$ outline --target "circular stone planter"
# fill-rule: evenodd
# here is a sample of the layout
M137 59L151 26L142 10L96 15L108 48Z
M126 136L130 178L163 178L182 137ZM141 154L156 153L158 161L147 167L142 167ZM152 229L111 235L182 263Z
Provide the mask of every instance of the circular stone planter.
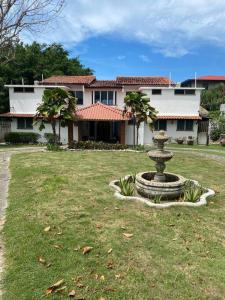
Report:
M199 200L193 203L194 202L184 202L172 201L160 203L155 203L153 202L149 199L144 197L138 196L125 196L121 194L121 190L119 186L118 187L119 180L113 180L115 181L111 181L109 185L112 190L114 190L114 194L115 198L120 200L137 201L145 204L151 207L160 209L178 206L186 207L184 206L191 207L199 207L207 204L207 198L208 198L215 195L215 192L211 189L205 189L205 193L204 193L200 196ZM199 181L191 180L194 184L200 186L198 182ZM125 176L125 179L129 179L130 175L126 175L128 176Z
M136 180L135 184L138 194L139 194L144 197L149 198L153 198L156 196L161 196L161 199L173 199L177 198L181 195L183 187L186 181L187 180L183 177L179 175L171 173L164 173L165 177L165 182L159 182L154 180L154 175L155 177L156 172L141 172L136 175Z

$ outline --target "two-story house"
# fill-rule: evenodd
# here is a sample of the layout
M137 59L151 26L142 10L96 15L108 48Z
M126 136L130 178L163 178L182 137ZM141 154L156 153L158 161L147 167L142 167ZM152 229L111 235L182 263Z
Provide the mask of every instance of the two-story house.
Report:
M158 112L158 119L155 125L155 131L162 130L166 130L168 135L172 141L179 137L185 137L192 136L200 143L205 143L207 133L199 132L199 124L201 117L199 113L201 88L181 88L172 83L168 78L148 76L144 77L118 77L114 80L98 80L93 76L53 76L46 79L41 82L37 82L33 85L6 85L9 89L10 107L10 112L1 115L0 117L9 119L11 123L11 131L30 131L37 132L41 135L40 141L45 142L44 133L51 132L51 125L47 124L45 130L40 132L37 125L33 125L33 117L36 111L36 107L41 101L44 90L58 86L68 90L72 91L77 99L77 118L75 122L70 122L69 126L60 129L61 142L64 144L71 140L93 140L109 142L118 142L133 145L133 122L128 115L123 115L124 102L124 98L129 91L141 91L149 96L152 105ZM153 134L149 129L148 125L143 123L140 127L139 132L139 140L140 144L148 144L152 143Z

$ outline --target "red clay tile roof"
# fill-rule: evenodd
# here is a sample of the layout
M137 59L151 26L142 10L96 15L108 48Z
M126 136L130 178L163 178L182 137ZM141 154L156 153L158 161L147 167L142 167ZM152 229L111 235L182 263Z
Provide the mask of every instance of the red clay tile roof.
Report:
M116 80L119 83L123 85L142 85L161 86L168 86L170 83L173 84L173 82L171 82L169 78L165 77L149 76L131 76L129 77L117 77Z
M96 80L92 82L91 82L88 87L91 88L118 88L122 88L122 85L120 84L115 80Z
M77 110L76 115L78 120L84 120L113 121L122 121L129 120L130 118L128 114L124 116L123 115L123 111L120 109L113 106L105 105L101 103L98 102L98 103L91 105L87 107L81 108Z
M85 76L69 76L66 75L62 76L52 76L43 80L42 83L43 84L90 84L94 79L95 81L95 76L91 75Z
M0 113L0 117L19 117L17 118L22 117L20 118L25 117L23 118L28 117L34 117L34 114L17 113L13 113L10 112L1 114Z
M197 78L197 80L201 80L214 81L214 80L217 81L225 81L225 76L221 75L217 76L218 75L208 75L206 76L201 76Z
M164 116L166 115L162 116L158 115L157 118L158 119L173 120L185 119L194 120L200 120L203 119L199 116L184 116L186 115L182 116Z

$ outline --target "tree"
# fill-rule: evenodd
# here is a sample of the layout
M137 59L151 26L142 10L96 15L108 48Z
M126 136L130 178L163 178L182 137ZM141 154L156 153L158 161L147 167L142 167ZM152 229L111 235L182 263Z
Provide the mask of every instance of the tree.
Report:
M34 32L40 30L45 25L60 12L64 4L64 0L0 0L0 63L6 63L11 59L14 52L14 45L18 43L19 39L19 35L24 31Z
M4 88L4 84L14 83L15 84L21 84L21 80L23 80L25 84L33 84L34 80L42 80L42 73L44 78L46 78L52 75L92 75L94 71L81 64L79 58L69 58L68 52L59 44L50 44L52 45L40 44L35 42L30 45L25 45L22 43L15 45L15 57L5 65L0 65L0 113L9 111L8 89Z
M211 88L207 90L202 91L201 98L201 105L206 109L210 111L215 111L220 109L220 105L224 103L225 103L225 85L221 83L217 86L213 88Z
M36 123L38 122L40 123L39 128L40 131L44 129L46 122L50 122L52 127L53 137L53 143L57 145L56 123L58 119L60 123L65 126L68 121L76 119L75 118L76 100L71 93L64 90L60 88L56 88L52 89L46 89L43 95L42 102L37 108L37 112L35 116Z
M134 129L133 133L134 137L133 140L135 146L135 125L136 123L137 133L136 137L137 145L139 144L139 129L141 122L147 122L151 130L153 128L153 124L154 122L157 118L157 111L150 104L150 100L147 96L146 94L139 92L130 92L124 99L125 104L124 113L126 113L130 110L132 116L134 121Z

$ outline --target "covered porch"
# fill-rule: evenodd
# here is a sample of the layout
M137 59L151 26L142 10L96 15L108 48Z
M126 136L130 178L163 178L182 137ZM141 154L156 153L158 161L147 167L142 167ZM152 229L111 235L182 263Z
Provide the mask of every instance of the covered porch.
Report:
M78 141L85 141L89 140L100 141L110 143L118 143L125 144L125 121L129 120L130 118L128 114L124 115L122 110L114 106L111 106L100 103L97 103L90 106L77 110L77 120L76 124L78 128Z

